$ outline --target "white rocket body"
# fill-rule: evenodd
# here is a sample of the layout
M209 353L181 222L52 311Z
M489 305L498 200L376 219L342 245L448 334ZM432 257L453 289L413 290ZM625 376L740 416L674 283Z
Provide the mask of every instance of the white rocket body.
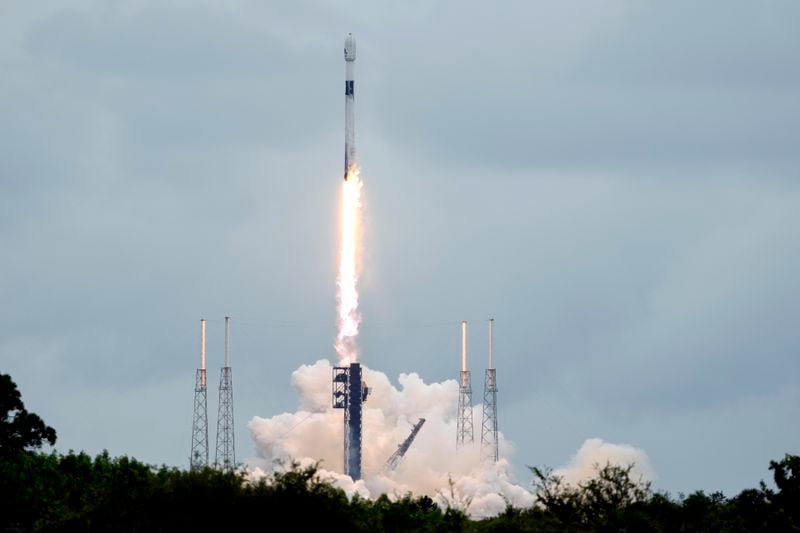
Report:
M356 56L356 44L355 39L352 34L348 34L345 40L344 53L346 67L345 102L345 152L344 179L347 180L348 174L356 165L354 109L354 64Z

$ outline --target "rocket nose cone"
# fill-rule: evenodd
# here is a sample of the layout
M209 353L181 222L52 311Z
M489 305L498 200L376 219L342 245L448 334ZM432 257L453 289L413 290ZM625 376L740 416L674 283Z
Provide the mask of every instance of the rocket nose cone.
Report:
M355 39L352 34L348 34L345 39L344 50L345 61L355 61L356 55L356 43Z

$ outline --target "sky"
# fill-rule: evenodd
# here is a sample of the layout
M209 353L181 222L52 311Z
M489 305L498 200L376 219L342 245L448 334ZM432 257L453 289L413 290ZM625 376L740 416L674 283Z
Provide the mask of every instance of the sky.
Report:
M517 449L514 460L522 485L531 481L523 465L564 465L588 438L644 449L655 474L654 487L674 493L720 489L731 495L769 477L768 461L800 451L800 281L800 32L800 5L793 1L627 2L346 2L11 0L0 5L0 372L12 374L27 406L58 431L57 449L130 455L150 463L188 466L194 379L199 359L199 318L208 319L210 424L213 443L224 316L231 316L238 461L255 452L246 422L298 407L289 377L299 366L334 356L337 217L343 153L343 37L352 31L358 40L356 68L356 136L365 194L365 259L362 283L362 362L393 378L414 371L429 383L455 378L459 369L461 320L469 320L469 357L474 383L481 383L487 355L487 318L494 317L500 429Z

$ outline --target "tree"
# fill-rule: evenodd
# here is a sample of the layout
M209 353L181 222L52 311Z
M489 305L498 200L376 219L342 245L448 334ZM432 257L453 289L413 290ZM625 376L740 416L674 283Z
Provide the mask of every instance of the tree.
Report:
M8 456L17 452L33 448L41 448L44 442L54 445L56 441L56 431L51 427L46 425L39 416L26 410L22 401L20 392L9 374L0 374L0 456Z
M581 505L579 490L565 483L562 477L554 473L552 468L528 466L534 476L534 493L537 503L564 523L578 522L578 511Z
M562 478L546 468L529 467L535 477L534 484L536 501L566 525L573 524L598 527L611 526L619 523L624 520L625 513L636 506L648 502L652 495L650 483L641 478L633 479L631 473L634 465L620 466L608 463L604 466L594 465L596 476L574 486L565 483Z
M800 456L787 454L779 461L770 461L769 469L773 471L773 480L779 491L773 492L762 485L762 489L767 495L773 506L773 514L777 523L785 524L773 529L797 530L800 526Z
M800 456L786 454L784 458L780 461L770 461L769 469L773 471L773 479L781 494L784 498L788 498L793 504L800 500Z

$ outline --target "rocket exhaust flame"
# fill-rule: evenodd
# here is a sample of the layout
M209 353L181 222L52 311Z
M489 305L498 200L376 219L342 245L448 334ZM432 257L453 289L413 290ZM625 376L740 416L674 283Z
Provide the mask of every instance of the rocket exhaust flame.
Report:
M358 165L351 165L342 187L341 220L341 244L337 284L338 330L335 347L341 365L347 365L358 360L358 352L357 339L361 318L358 306L359 302L358 285L361 263L362 214L361 191L363 184L360 178Z

